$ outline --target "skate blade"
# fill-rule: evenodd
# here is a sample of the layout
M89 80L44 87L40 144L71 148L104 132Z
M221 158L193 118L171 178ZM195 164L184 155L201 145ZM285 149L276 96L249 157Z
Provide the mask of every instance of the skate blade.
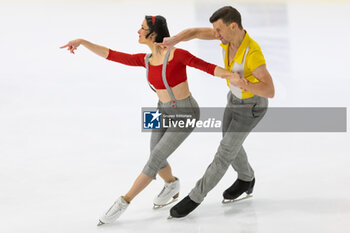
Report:
M154 204L153 209L159 209L168 205L169 205L178 200L178 198L176 198L174 199L168 203L163 205L158 205Z
M227 204L241 201L252 197L254 195L249 195L251 194L247 195L244 197L231 200L232 199L225 199L221 202L224 204Z
M173 219L173 218L170 214L167 218L167 220Z
M98 221L100 222L96 225L99 226L103 225L106 224L101 221Z

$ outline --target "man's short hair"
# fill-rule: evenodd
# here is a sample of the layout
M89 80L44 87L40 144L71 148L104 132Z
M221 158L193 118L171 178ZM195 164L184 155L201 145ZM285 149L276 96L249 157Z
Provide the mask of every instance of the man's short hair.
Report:
M238 10L230 6L226 6L224 7L223 7L214 12L212 16L210 18L210 23L213 23L220 19L227 25L233 23L233 22L237 24L240 29L244 29L243 28L241 20L241 15Z

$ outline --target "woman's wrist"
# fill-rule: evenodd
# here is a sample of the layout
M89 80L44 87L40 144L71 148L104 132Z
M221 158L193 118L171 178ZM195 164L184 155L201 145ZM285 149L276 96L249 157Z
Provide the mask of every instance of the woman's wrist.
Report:
M86 43L87 42L83 39L77 39L77 42L82 45L85 45Z

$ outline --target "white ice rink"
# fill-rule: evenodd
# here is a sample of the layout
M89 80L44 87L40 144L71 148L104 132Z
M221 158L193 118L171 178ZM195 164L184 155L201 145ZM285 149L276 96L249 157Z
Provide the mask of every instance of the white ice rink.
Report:
M202 233L206 232L279 233L341 233L350 232L350 133L251 133L244 144L256 176L256 184L253 198L230 205L221 204L223 190L232 184L237 176L231 168L198 208L185 219L167 221L170 207L152 210L154 196L161 190L163 183L160 178L155 181L133 201L129 208L115 224L97 227L98 217L117 197L126 193L148 159L150 133L141 133L141 107L154 107L158 99L148 86L143 68L128 67L102 59L81 46L75 56L58 48L70 40L80 37L116 50L132 53L149 52L148 47L138 44L137 32L145 15L161 14L167 18L170 33L175 34L187 27L210 27L209 18L215 10L225 5L232 5L242 12L243 25L262 48L275 84L276 94L270 101L270 107L350 107L349 90L350 1L194 1L190 0L166 1L118 1L106 0L36 1L0 0L0 233L25 233L161 232ZM221 133L193 133L169 159L174 173L181 181L180 199L186 196L212 160L221 139ZM227 88L224 81L188 67L190 89L200 106L225 107ZM188 50L195 55L210 62L223 65L218 41L195 41L181 43L177 46Z

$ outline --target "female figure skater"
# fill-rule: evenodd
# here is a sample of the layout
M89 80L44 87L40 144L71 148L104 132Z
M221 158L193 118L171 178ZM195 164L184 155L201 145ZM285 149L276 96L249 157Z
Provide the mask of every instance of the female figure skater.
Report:
M170 37L165 17L160 16L145 16L141 27L138 31L139 37L139 43L147 45L151 49L151 54L146 55L145 53L131 55L111 50L107 48L87 41L83 39L77 39L69 42L60 48L67 48L72 54L81 45L85 46L89 50L109 60L132 66L142 66L147 69L148 79L149 83L153 86L159 98L158 107L158 112L176 114L181 108L181 114L192 115L194 118L199 119L199 108L197 103L190 93L186 73L186 66L191 66L206 72L212 75L230 79L232 83L241 82L240 78L232 73L222 68L204 61L194 56L187 51L175 48L165 49L154 43L161 43L164 37ZM98 226L107 223L113 223L124 212L134 198L156 177L157 173L165 181L165 185L162 191L154 200L155 207L160 207L169 204L169 200L177 198L179 193L179 180L173 176L172 171L167 159L171 154L186 138L193 130L193 128L179 128L175 130L160 129L152 131L151 138L151 149L149 159L141 173L136 179L130 190L123 196L119 197L109 209L100 217Z

